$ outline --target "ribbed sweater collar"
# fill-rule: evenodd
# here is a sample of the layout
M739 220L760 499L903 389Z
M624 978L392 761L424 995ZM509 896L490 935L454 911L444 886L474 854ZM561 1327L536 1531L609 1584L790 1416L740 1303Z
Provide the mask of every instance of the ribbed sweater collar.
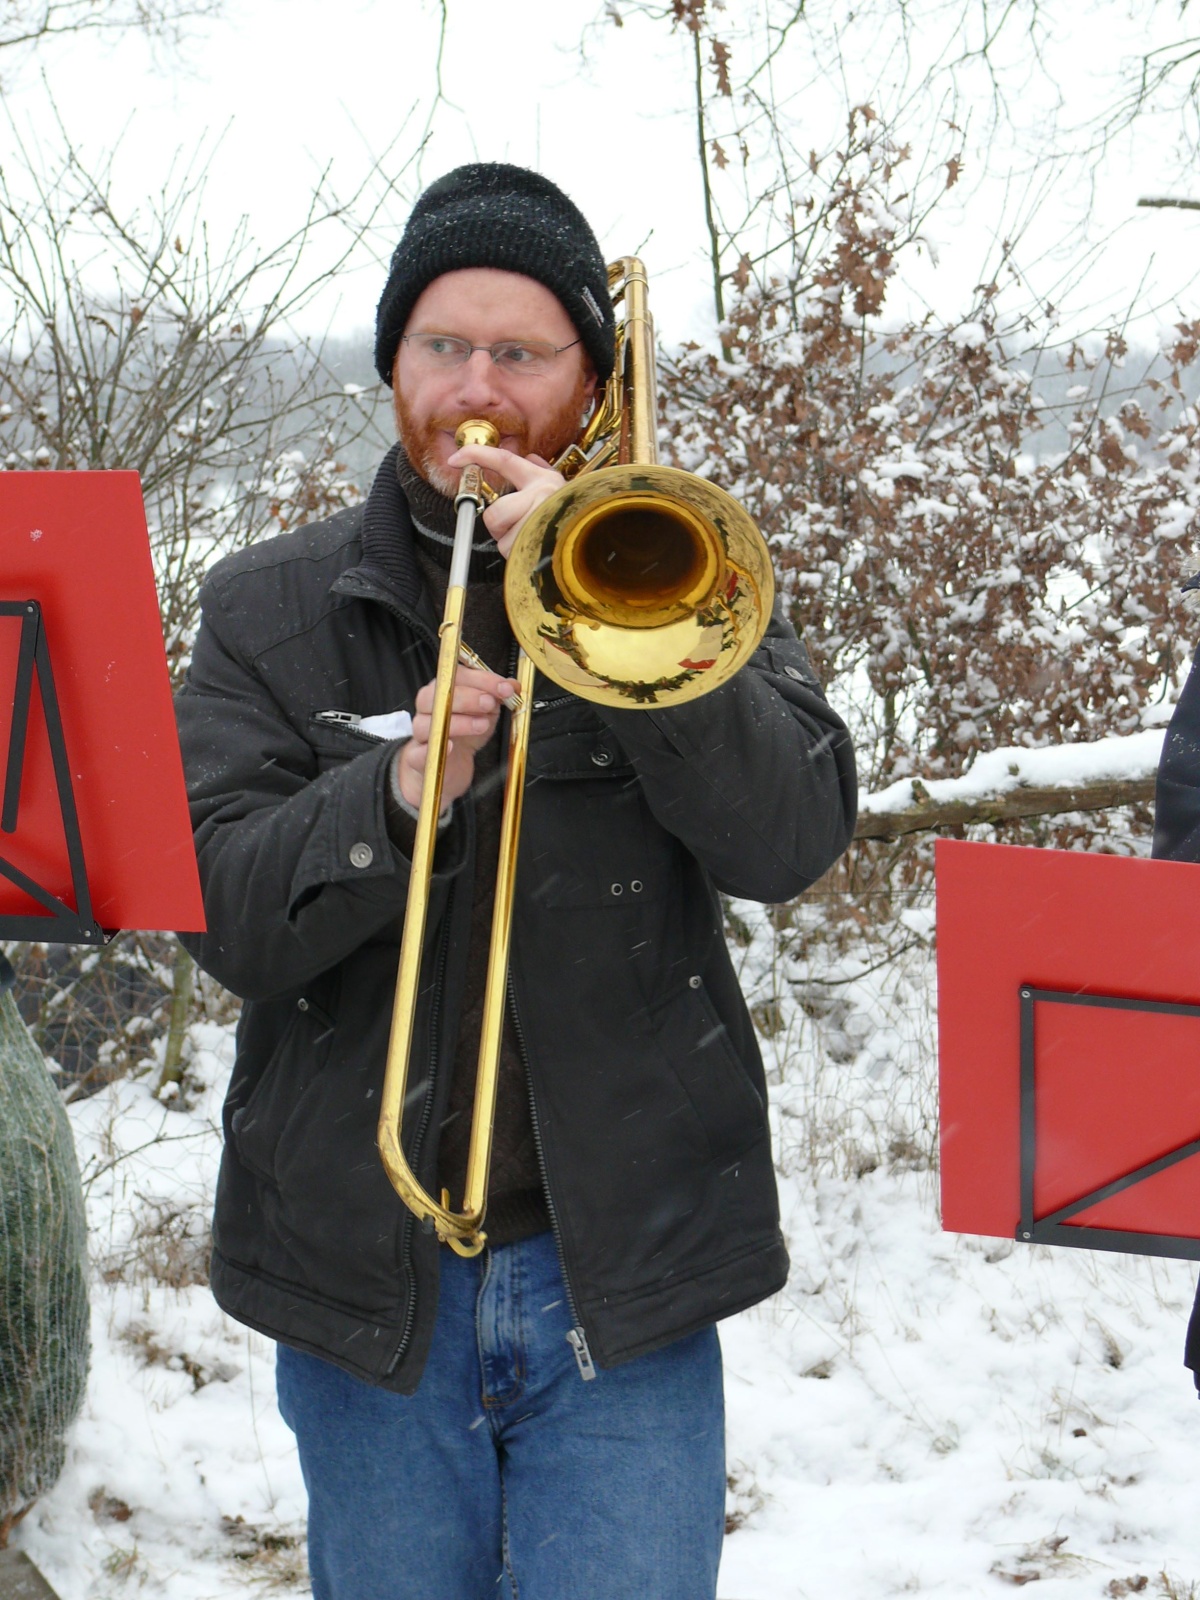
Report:
M376 475L365 505L362 528L363 565L381 573L393 588L413 606L418 603L422 587L422 577L414 557L414 542L440 567L449 569L456 515L451 501L438 493L415 470L399 442L388 451ZM469 582L499 582L503 578L504 560L481 522L477 523L469 576Z

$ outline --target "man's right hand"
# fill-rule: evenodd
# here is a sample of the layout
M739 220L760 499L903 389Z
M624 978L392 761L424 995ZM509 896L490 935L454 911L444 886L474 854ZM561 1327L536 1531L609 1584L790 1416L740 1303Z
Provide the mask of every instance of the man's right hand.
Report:
M468 790L473 778L475 753L493 736L503 701L517 692L516 681L460 665L456 672L449 731L450 741L442 787L442 811ZM435 686L432 682L422 687L416 696L412 735L395 756L396 783L406 802L414 808L419 808L429 751L429 741Z

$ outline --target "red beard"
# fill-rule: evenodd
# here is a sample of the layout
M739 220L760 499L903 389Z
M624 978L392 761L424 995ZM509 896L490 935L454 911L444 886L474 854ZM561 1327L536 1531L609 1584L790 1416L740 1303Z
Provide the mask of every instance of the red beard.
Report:
M531 432L528 421L514 412L494 412L484 418L496 427L506 447L522 457L537 455L550 462L578 437L587 400L588 379L582 373L575 390L558 411L537 432ZM401 392L396 389L394 403L399 437L410 462L419 474L441 494L451 497L457 489L459 474L444 467L437 457L438 434L452 433L469 417L465 415L437 415L419 422L412 415Z

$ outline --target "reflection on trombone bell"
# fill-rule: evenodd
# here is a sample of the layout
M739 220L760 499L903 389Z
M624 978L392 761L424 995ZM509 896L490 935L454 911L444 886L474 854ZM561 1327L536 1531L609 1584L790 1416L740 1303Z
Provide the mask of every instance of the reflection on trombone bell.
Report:
M692 474L657 464L654 342L643 264L630 256L609 267L609 287L622 306L615 372L582 437L553 464L569 481L525 520L510 551L505 574L505 604L518 644L519 705L511 706L510 744L471 1136L462 1209L455 1211L445 1190L439 1202L420 1185L403 1152L402 1127L456 666L463 657L462 621L475 516L494 495L476 465L463 470L456 501L458 520L440 636L427 764L415 838L378 1132L382 1163L400 1199L461 1256L481 1252L505 1001L515 878L535 669L584 700L624 709L680 705L723 685L745 664L762 638L772 611L774 584L769 552L751 518L730 495ZM496 431L488 422L468 421L458 431L457 444L495 444Z

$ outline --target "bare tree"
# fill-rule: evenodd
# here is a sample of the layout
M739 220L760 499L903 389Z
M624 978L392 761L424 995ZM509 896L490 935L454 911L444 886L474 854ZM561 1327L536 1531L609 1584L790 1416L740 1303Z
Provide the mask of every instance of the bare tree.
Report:
M973 105L976 121L984 120L978 88L987 85L993 121L1005 116L1008 73L1001 53L1011 37L1025 38L1036 55L1041 11L1039 0L920 0L865 0L850 11L827 0L751 0L735 8L714 0L609 0L581 43L586 59L596 28L637 20L680 39L678 95L694 125L699 192L716 320L723 322L729 296L753 280L760 290L782 270L801 282L817 240L813 191L831 182L830 163L845 159L846 128L865 118L875 123L877 136L917 123L923 135L917 147L907 146L906 190L893 193L900 243L919 240L931 207L964 170L968 116L964 105ZM875 83L862 100L851 86L849 62L863 41L888 41L889 84ZM833 118L814 114L813 95L828 84L838 85L843 104ZM819 165L823 182L811 182Z
M17 52L23 47L36 46L57 38L85 33L115 35L137 31L149 39L177 46L188 25L220 15L225 0L0 0L0 51Z
M158 192L134 210L119 203L119 154L90 163L59 126L58 152L45 158L11 126L13 152L0 170L0 467L15 470L133 469L139 473L145 500L169 662L176 678L185 670L195 632L200 584L211 561L257 537L327 514L359 495L342 451L373 426L373 396L343 384L326 368L319 343L297 331L296 322L342 269L408 163L387 178L373 170L356 193L340 199L319 179L307 214L285 239L260 247L245 220L225 240L214 237L204 220L205 158L175 165ZM169 999L192 982L187 956L165 938L127 935L96 956L62 950L20 951L21 1006L42 1048L88 1085L146 1061L150 1043L168 1024ZM174 1039L166 1082L179 1074L179 1038Z
M1118 66L1116 92L1095 117L1090 130L1097 144L1102 144L1128 129L1136 121L1157 113L1165 113L1173 130L1182 168L1187 173L1200 144L1200 35L1188 29L1189 0L1155 0L1150 9L1150 43Z
M319 511L322 499L350 494L335 463L338 444L367 423L364 406L325 371L319 348L295 332L295 320L343 267L366 221L367 187L341 201L318 182L308 213L289 236L268 248L255 245L245 219L226 241L214 239L203 219L204 169L177 167L138 212L120 211L114 195L115 159L92 166L64 136L62 152L46 163L13 130L17 157L0 170L0 459L8 468L133 469L140 474L154 548L166 640L174 664L186 653L202 574L216 555L295 517L294 500Z

